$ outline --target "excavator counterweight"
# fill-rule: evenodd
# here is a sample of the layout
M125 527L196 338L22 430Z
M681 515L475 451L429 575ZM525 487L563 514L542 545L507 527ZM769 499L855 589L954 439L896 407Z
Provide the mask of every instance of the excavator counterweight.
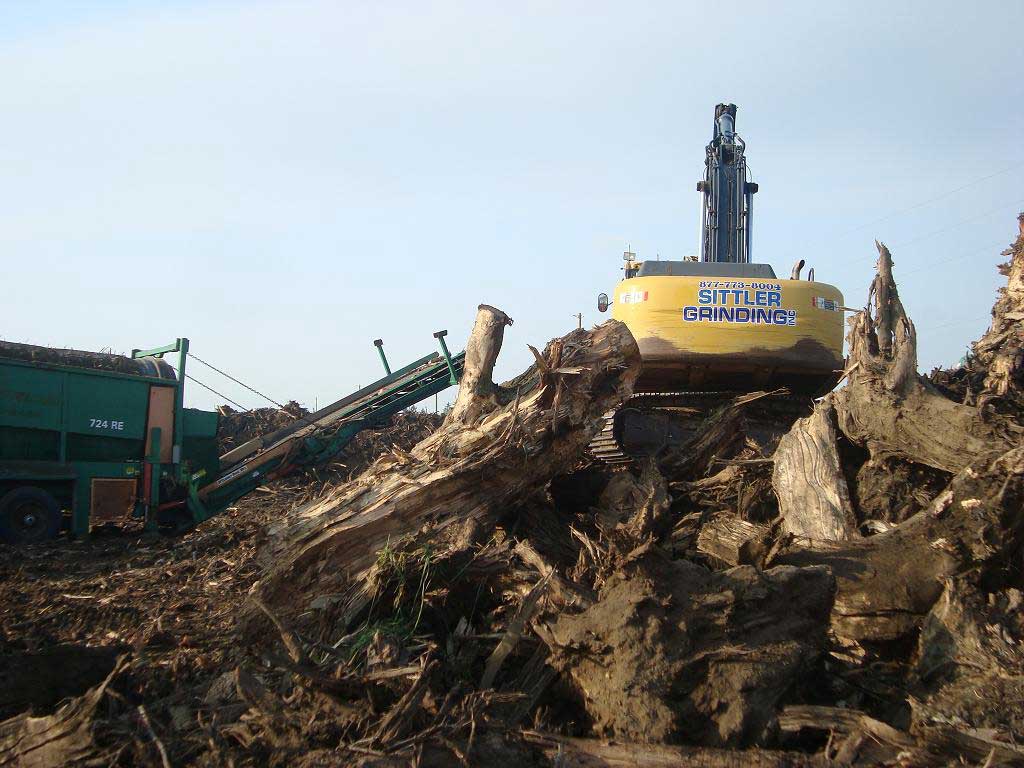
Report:
M625 323L638 343L644 365L637 387L638 395L658 394L660 405L642 408L665 407L665 398L675 393L692 404L694 393L740 393L783 388L796 395L811 396L827 392L836 384L843 368L843 294L835 287L812 279L799 279L804 260L799 258L788 279L780 279L770 264L752 262L752 203L759 186L750 180L746 162L746 144L736 131L736 106L731 104L716 105L712 138L706 148L705 175L696 187L700 195L700 253L677 261L641 260L629 251L625 255L625 278L619 282L610 301L602 294L598 309L611 305L613 317ZM620 440L606 429L603 440Z

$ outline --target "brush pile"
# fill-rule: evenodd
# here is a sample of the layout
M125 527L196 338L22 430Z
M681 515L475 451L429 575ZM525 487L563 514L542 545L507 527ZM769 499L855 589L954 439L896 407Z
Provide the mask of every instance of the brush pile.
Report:
M295 401L289 401L281 408L264 407L245 411L238 411L224 404L218 408L219 417L217 435L219 451L222 455L254 438L286 427L302 417L309 415L309 411Z
M236 548L199 546L209 527L138 561L175 582L223 596L212 629L180 607L132 617L105 642L92 624L69 638L53 614L43 630L40 601L4 595L4 653L42 654L53 640L111 647L103 678L53 711L53 700L0 724L0 764L77 764L342 766L473 765L645 766L1024 765L1024 446L1024 233L1011 248L991 327L959 370L916 373L916 329L900 303L890 252L882 245L866 308L850 318L845 386L801 411L772 408L776 393L746 393L711 413L693 439L615 472L586 458L585 448L609 411L631 394L641 360L626 327L613 321L551 341L524 374L500 386L490 380L508 318L494 307L480 306L457 401L435 431L414 446L389 447L352 480L256 494L274 509L241 524L244 508L234 511ZM102 591L96 572L49 591L55 601ZM207 643L216 650L202 667L167 661L186 651L202 658ZM25 634L36 637L33 648L13 647ZM44 566L29 558L30 576Z

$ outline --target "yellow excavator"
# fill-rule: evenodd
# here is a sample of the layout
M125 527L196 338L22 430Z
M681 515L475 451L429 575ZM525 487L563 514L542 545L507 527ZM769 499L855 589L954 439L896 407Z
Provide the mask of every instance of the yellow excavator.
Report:
M598 296L598 309L625 323L637 341L642 357L642 370L633 398L609 417L603 431L591 446L591 453L609 463L628 463L630 455L653 452L683 436L665 412L705 412L736 393L785 389L785 397L804 401L833 389L843 369L843 294L834 286L815 281L812 268L802 280L803 258L794 263L788 279L779 279L770 264L751 262L752 204L758 185L749 180L743 139L736 132L736 105L716 105L712 141L707 145L704 178L697 186L701 203L700 254L680 261L640 260L631 252L624 253L624 279L619 282L611 299L604 292Z

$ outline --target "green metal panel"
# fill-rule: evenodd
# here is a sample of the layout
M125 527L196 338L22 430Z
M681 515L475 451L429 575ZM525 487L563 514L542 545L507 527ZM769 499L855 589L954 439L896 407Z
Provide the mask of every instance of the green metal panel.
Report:
M5 460L0 462L0 482L22 481L27 480L57 481L74 479L76 475L73 466L63 462Z
M125 439L117 437L72 434L68 434L66 438L66 462L83 461L116 462L140 460L144 457L145 444L143 439Z
M60 457L60 432L55 430L45 430L0 426L0 460L39 461L58 461Z
M183 418L185 434L182 443L183 460L188 463L190 474L198 485L204 485L216 476L220 468L219 458L220 452L216 437L219 418L218 413L194 409L184 409Z
M183 443L183 453L191 475L200 486L209 482L218 474L220 466L218 444L215 437L193 437L186 434Z
M10 364L0 361L0 426L6 426L59 431L61 427L63 374L27 366Z
M137 440L143 440L149 399L149 384L145 382L98 377L83 373L72 373L68 375L67 410L65 422L67 432Z
M216 437L219 420L219 414L215 412L205 411L197 409L187 408L184 411L184 431L186 437Z

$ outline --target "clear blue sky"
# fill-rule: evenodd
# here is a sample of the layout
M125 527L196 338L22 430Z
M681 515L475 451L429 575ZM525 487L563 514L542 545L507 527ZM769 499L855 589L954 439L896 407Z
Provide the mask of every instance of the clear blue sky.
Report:
M189 336L195 352L277 398L324 403L380 375L372 339L381 336L395 365L433 350L432 330L448 328L453 349L460 349L480 302L495 304L515 318L497 374L507 378L530 363L526 343L539 345L573 327L578 310L588 325L599 321L594 296L614 285L627 243L642 257L678 258L696 251L697 182L716 101L734 101L757 183L754 256L784 273L800 255L844 292L847 305L863 305L874 259L873 237L891 244L904 302L920 330L921 368L956 361L984 329L1000 277L993 268L1016 231L1015 214L1024 207L1023 3L475 3L289 2L12 2L0 4L0 336L11 341L123 351ZM248 406L264 403L196 366L192 372ZM207 408L218 400L192 387L189 402Z

